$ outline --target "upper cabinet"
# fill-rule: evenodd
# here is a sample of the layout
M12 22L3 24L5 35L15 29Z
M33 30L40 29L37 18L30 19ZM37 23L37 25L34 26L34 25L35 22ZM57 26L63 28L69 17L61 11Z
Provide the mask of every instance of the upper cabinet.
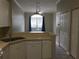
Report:
M9 2L6 0L0 0L0 26L9 26Z

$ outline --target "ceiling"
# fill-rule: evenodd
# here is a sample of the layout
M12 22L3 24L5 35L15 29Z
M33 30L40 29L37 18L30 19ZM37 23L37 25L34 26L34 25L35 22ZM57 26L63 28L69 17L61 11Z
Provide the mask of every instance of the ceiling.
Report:
M56 12L56 0L37 0L40 2L39 7L40 7L40 11L44 13L49 13ZM24 12L35 12L36 10L36 0L15 0L20 7L21 7Z

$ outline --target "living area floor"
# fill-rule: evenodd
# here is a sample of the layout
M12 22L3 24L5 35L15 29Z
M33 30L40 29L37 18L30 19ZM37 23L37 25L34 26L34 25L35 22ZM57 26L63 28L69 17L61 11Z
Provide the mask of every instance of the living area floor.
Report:
M56 40L56 59L74 59L74 58L66 54L66 52L61 46L60 48L57 42L59 41L59 37L57 35Z
M71 57L72 56L67 55L63 48L58 46L56 46L56 59L75 59Z

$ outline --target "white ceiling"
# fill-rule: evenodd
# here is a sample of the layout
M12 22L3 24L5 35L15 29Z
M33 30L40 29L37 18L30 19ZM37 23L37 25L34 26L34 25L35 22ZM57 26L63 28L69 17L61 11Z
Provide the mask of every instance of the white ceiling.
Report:
M44 13L47 13L56 12L56 0L37 0L41 3L39 4L40 8L40 11ZM15 0L22 9L24 12L35 12L36 10L36 0Z

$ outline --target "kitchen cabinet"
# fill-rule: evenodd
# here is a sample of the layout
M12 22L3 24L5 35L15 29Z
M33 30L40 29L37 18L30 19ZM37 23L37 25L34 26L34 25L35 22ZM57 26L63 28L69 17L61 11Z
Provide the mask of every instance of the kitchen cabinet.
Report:
M45 35L46 36L41 35L41 37L39 33L39 35L35 34L34 36L32 35L28 36L30 35L27 35L27 38L24 39L20 41L21 40L11 41L7 43L9 44L5 46L9 46L7 48L0 50L4 53L3 54L2 53L0 59L56 59L54 58L55 56L55 36L49 35L51 36ZM3 45L5 43L4 41ZM36 35L38 36L35 36Z
M48 41L50 40L46 41L27 41L23 42L25 41L13 44L10 45L9 50L10 54L9 52L9 59L52 59L52 41Z
M45 59L51 59L52 58L52 54L51 47L52 47L51 43L52 45L51 41L43 41L42 45L43 43L42 50L42 58Z
M4 47L6 48L0 49L0 59L9 59L9 47Z
M27 58L25 59L41 59L41 41L27 41L26 44L26 54Z
M16 42L18 43L11 44L9 50L10 48L9 53L10 51L9 55L9 59L25 59L25 46L24 42Z
M2 59L3 55L3 51L1 49L0 51L0 59Z
M48 41L50 40L46 41L27 41L26 44L26 57L27 55L26 59L52 59L52 41Z
M0 58L5 59L9 59L9 47L5 47L2 51L1 54L2 52L2 57Z
M0 26L9 26L9 4L8 0L0 0Z

